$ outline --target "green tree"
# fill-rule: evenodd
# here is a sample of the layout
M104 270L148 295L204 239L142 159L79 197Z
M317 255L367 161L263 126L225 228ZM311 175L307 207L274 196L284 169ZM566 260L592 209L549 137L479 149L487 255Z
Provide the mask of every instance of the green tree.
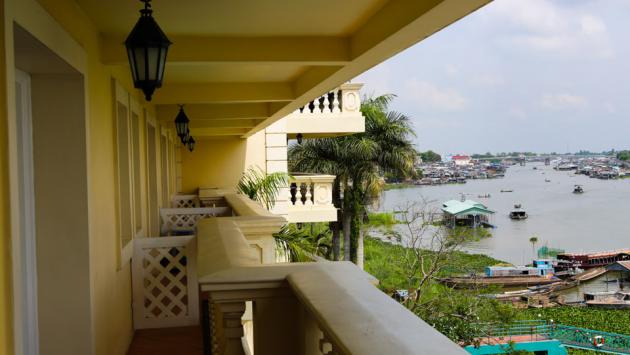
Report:
M363 233L362 227L367 215L367 207L382 190L384 185L381 176L386 173L395 175L410 176L414 175L413 164L416 153L410 140L414 134L408 116L388 109L394 95L383 95L376 97L368 97L363 99L361 110L365 118L365 132L349 136L307 140L300 144L289 147L290 170L296 172L325 173L337 176L333 188L333 202L340 212L341 229L338 222L332 224L333 240L333 259L338 260L340 256L340 232L343 232L344 260L353 260L361 264L360 258Z
M538 239L536 236L532 236L529 240L529 241L532 245L532 247L533 257L536 258L536 255L535 246L539 240Z
M630 160L630 150L625 150L621 151L618 151L616 155L617 159L624 161L626 161Z
M429 150L425 152L420 152L419 154L423 162L430 162L428 163L435 162L439 162L442 160L441 155L431 150Z

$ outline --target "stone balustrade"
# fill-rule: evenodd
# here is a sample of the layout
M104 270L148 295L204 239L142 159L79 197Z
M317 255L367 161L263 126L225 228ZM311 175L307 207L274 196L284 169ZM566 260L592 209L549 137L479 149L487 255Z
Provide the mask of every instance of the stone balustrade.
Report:
M286 129L286 133L292 137L298 134L309 137L327 136L341 134L359 133L364 131L365 121L360 110L361 105L360 90L363 84L359 84L347 83L313 100L304 106L287 116Z
M254 351L256 355L295 354L313 354L320 355L343 354L379 355L390 354L467 354L464 350L431 327L375 286L375 279L350 262L317 262L262 265L239 226L239 217L205 219L199 222L197 236L198 248L197 260L198 280L202 302L205 348L213 354L245 355ZM274 217L258 216L259 221ZM244 316L251 311L251 316Z
M319 175L295 174L289 180L290 186L289 190L288 209L288 214L287 218L289 222L299 223L316 222L337 221L337 212L332 200L332 191L333 183L335 179L335 175Z

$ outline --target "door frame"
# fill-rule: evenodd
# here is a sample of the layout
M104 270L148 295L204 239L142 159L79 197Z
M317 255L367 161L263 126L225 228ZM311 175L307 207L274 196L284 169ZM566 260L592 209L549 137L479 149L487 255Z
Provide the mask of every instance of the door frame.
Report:
M15 68L15 84L16 88L15 99L17 140L18 176L17 208L11 208L17 216L14 220L19 222L14 231L18 238L17 242L13 246L13 270L14 284L13 288L14 304L14 325L16 344L16 354L34 355L39 354L37 270L36 233L35 222L34 168L33 153L33 130L30 75Z

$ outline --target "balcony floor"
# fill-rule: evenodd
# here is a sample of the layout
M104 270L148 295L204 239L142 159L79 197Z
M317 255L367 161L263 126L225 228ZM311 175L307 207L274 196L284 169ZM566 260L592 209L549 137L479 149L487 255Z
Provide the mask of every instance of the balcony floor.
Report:
M192 327L185 327L137 330L128 351L127 355L203 355L202 331L200 326L194 326Z

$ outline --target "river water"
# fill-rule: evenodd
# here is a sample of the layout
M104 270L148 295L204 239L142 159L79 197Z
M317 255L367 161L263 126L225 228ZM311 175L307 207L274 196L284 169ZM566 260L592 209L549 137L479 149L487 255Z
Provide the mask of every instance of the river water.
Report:
M504 178L483 180L470 180L465 184L455 184L432 186L419 186L386 191L380 200L379 211L396 211L410 202L427 201L431 208L438 209L444 201L461 198L463 192L467 198L482 203L496 212L490 219L497 228L490 230L493 236L470 244L467 249L472 252L483 253L508 262L521 265L530 262L533 256L532 246L529 240L532 236L538 237L537 249L544 244L571 252L582 252L599 251L630 247L630 179L612 180L599 180L565 171L557 171L541 163L529 163L525 166L513 166L508 168ZM507 216L515 204L520 204L530 217L526 220L514 221ZM572 193L575 184L581 184L585 191L582 195ZM491 198L477 198L489 193ZM514 190L501 194L500 190Z

